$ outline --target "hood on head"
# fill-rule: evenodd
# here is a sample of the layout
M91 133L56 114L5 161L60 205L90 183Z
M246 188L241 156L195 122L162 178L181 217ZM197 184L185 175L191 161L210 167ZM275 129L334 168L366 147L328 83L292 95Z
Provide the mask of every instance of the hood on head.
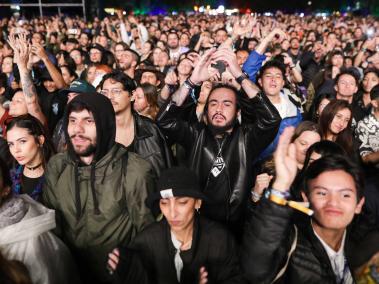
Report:
M74 158L74 160L78 160L78 157L75 153L72 145L67 131L68 125L68 118L69 114L68 111L73 103L78 102L83 103L86 107L93 115L95 121L97 137L96 140L97 145L95 154L94 161L98 161L108 153L115 143L116 128L115 115L113 107L109 99L102 95L97 93L82 93L77 96L67 105L63 119L63 127L65 134L66 139L68 146L68 152L70 156Z

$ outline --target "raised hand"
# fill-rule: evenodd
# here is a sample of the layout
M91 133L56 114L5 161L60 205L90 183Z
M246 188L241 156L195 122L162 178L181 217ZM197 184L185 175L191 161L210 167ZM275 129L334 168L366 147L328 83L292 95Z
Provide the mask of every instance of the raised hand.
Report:
M268 173L262 173L264 174L257 175L254 188L253 191L259 195L262 195L264 190L264 189L268 188L271 180L272 180L273 176L266 174Z
M31 46L31 52L37 56L42 60L47 58L48 56L45 50L42 45L38 44L35 44Z
M297 169L296 150L295 146L291 141L294 131L294 127L287 127L280 136L277 148L274 154L276 177L272 187L276 190L284 192L288 191L297 174Z
M213 54L212 59L213 61L217 61L221 60L222 61L226 64L231 74L236 78L240 76L241 76L242 72L241 68L238 64L236 55L235 54L231 49L225 48L220 48Z
M191 76L190 75L190 80L195 84L199 85L203 82L209 79L211 75L209 71L208 72L208 68L212 61L212 55L216 52L216 48L211 48L206 52L202 55L200 59L194 67L194 69Z
M170 85L177 85L178 83L178 78L175 72L173 71L169 71L166 76L165 79L165 84Z

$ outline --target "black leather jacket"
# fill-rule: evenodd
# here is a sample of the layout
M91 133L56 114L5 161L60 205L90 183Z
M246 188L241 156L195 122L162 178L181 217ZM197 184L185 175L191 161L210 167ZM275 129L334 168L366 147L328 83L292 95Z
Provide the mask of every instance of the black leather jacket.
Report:
M250 217L245 228L241 253L241 263L245 272L246 277L250 283L272 283L279 271L283 268L288 257L288 253L294 240L295 233L292 218L294 211L290 207L278 205L263 197ZM283 276L274 283L319 284L338 284L330 261L326 251L317 237L314 233L310 222L311 218L304 214L297 218L296 224L298 232L296 248L291 256L287 267ZM353 258L354 241L351 238L350 230L348 230L345 242L344 251L348 266Z
M254 160L260 153L275 137L279 127L281 119L278 112L265 95L259 94L252 99L246 99L247 103L243 105L250 109L244 109L242 113L254 114L255 119L253 123L245 123L235 125L232 132L228 136L222 149L222 156L225 162L225 167L228 184L228 192L219 193L228 198L224 201L227 209L226 220L217 220L234 223L241 220L246 206L246 202L249 196L252 183L252 165ZM218 152L218 145L214 136L205 123L196 122L192 123L182 120L180 115L181 107L175 106L173 102L169 102L162 107L157 119L158 126L162 129L162 131L170 140L180 144L185 148L188 157L188 166L197 173L201 187L209 197L210 201L215 198L211 188L207 188L212 168ZM211 211L207 217L214 219L213 215ZM221 206L213 210L222 210Z
M158 127L155 122L148 118L137 114L138 113L133 112L133 116L135 125L135 135L133 143L133 152L139 154L142 158L146 160L152 165L153 169L159 177L161 170L168 168L172 166L172 154L170 149L167 145L165 138Z

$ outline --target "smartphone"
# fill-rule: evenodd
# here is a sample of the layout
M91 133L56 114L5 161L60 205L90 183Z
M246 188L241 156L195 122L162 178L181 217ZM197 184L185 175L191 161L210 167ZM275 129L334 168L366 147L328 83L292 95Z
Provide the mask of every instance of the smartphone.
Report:
M218 71L220 75L221 76L223 72L227 71L226 70L226 67L224 62L219 60L219 61L216 62L216 64L211 64L211 68L212 67L218 70Z

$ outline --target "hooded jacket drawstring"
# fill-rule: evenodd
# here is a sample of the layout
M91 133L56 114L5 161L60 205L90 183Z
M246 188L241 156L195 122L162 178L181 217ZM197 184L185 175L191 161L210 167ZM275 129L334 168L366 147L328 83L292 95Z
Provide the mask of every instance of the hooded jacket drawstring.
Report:
M95 215L99 215L100 214L99 205L95 190L95 162L94 160L91 164L90 182L91 190L93 199L94 207L94 211Z
M79 220L81 216L81 202L80 195L79 178L78 163L76 162L74 166L74 170L75 188L75 199L76 215L76 219Z

